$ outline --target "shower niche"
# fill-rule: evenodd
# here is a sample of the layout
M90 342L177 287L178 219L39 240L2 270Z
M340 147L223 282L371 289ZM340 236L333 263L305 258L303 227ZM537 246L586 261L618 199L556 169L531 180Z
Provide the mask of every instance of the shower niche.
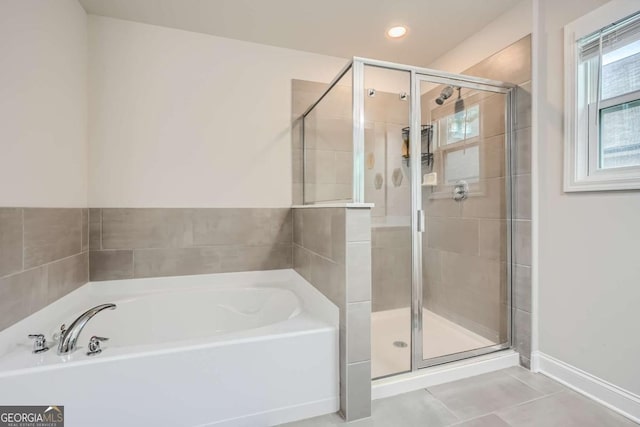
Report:
M372 378L380 378L511 347L511 204L510 159L513 84L366 59L354 58L317 101L303 114L302 141L304 203L344 201L375 204L372 210ZM323 181L337 192L327 191L318 199L318 184ZM348 159L348 171L339 159ZM319 158L330 159L322 167Z

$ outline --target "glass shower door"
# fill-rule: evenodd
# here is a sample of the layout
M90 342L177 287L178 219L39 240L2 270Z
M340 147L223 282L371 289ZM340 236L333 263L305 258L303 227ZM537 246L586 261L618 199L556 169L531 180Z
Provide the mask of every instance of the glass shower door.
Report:
M421 129L420 136L411 137L413 163L420 172L413 175L414 199L418 205L415 221L419 230L414 237L414 298L413 315L417 326L414 330L414 362L419 368L486 353L508 347L510 338L509 291L510 240L509 155L508 143L510 91L505 88L416 74L413 105L416 110L412 129Z

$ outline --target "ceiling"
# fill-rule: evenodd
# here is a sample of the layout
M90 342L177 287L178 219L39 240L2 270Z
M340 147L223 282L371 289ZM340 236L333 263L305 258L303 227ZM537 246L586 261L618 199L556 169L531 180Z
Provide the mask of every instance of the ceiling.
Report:
M361 56L415 65L426 66L455 46L478 31L521 0L323 0L319 1L301 0L80 0L87 13L203 33L235 39L346 58L354 56ZM403 25L409 28L409 34L400 40L387 39L385 30L394 25Z

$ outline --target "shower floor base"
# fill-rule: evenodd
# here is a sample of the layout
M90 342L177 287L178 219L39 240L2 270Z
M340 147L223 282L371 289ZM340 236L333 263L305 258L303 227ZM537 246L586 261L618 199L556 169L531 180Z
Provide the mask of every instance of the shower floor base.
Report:
M411 350L411 337L410 308L404 308L391 310L372 312L372 378L376 378L410 370ZM475 349L494 345L495 343L471 331L428 310L423 309L423 354L426 359Z

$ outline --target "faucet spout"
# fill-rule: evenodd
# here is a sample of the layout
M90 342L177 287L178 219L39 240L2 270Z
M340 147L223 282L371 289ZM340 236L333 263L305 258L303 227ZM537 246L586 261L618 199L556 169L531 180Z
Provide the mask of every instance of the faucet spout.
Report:
M68 354L74 351L76 347L77 341L81 332L88 322L92 318L101 311L108 309L112 310L116 308L116 305L112 303L102 304L94 307L88 310L77 318L70 326L70 327L62 332L58 347L58 354Z

